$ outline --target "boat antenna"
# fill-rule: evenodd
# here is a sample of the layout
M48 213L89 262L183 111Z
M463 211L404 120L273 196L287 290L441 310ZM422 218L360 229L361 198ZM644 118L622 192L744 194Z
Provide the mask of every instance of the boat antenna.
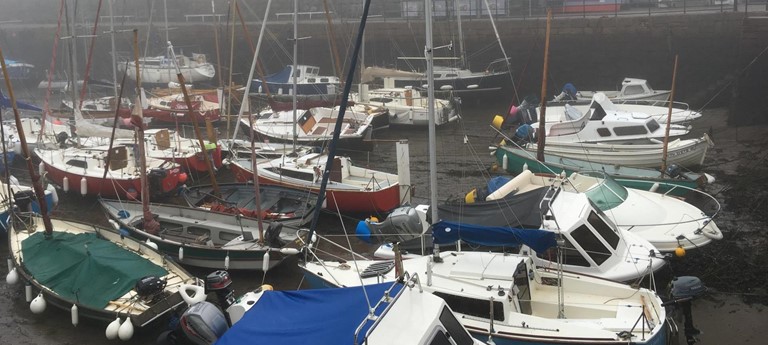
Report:
M548 68L549 46L551 27L552 11L549 6L547 9L547 17L546 28L544 57L541 92L541 112L539 122L539 127L536 134L537 138L537 160L541 162L545 162L544 152L546 132L545 122L546 124L546 91Z
M307 243L311 243L319 218L320 213L319 211L322 207L325 196L331 168L335 157L337 144L341 131L344 117L348 104L352 83L353 85L354 72L357 65L358 57L362 43L366 24L370 6L370 0L365 0L363 10L355 43L351 57L349 69L343 91L338 116L333 133L333 137L330 143L326 163L323 170L321 183L311 224L307 239Z
M208 171L213 189L214 197L221 197L220 189L216 180L214 168L206 148L200 128L197 117L193 109L186 85L185 79L181 71L172 45L170 41L167 41L168 52L170 55L176 70L177 76L187 109L187 114L191 117L194 130L196 136ZM216 142L210 138L209 138L209 142Z
M292 118L293 122L292 145L292 151L296 152L296 143L298 138L297 121L297 82L298 74L297 70L298 44L298 0L294 0L293 27L293 36L292 40L293 46L292 84Z
M40 181L41 177L37 172L33 164L27 143L25 135L23 130L19 130L18 134L23 156L30 174L35 194L37 198L45 228L45 238L48 239L52 238L52 233L53 229L51 221L48 215L48 207L46 202L43 188ZM2 51L0 47L0 61L8 95L13 111L17 128L22 129L22 125L20 115L11 83L10 78Z
M665 171L667 167L668 149L669 135L671 124L671 119L673 108L673 104L675 92L676 77L678 62L678 55L676 54L675 56L670 97L668 101L668 114L663 145L663 150L661 170L661 175L665 174Z

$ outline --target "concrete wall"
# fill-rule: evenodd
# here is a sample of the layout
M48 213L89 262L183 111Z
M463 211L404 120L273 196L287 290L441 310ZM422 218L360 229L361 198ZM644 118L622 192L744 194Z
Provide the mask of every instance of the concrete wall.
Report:
M550 95L557 94L565 82L572 82L580 89L589 90L614 88L625 77L646 78L656 89L668 89L671 85L674 56L679 55L676 99L692 103L694 107L727 105L733 95L742 94L726 87L733 85L765 90L766 57L757 60L746 73L740 73L768 44L768 18L745 18L744 14L731 12L690 15L631 16L583 18L556 18L552 23L548 86ZM540 93L545 26L545 19L508 19L498 19L497 24L503 45L512 63L519 97ZM369 65L408 67L398 56L423 56L424 36L424 21L376 18L369 22L366 32L365 63ZM50 64L53 39L56 28L55 21L46 25L0 25L0 43L6 56L29 61L44 70ZM503 57L489 20L471 19L462 22L466 48L473 70L482 70L490 61ZM312 19L299 25L299 36L312 36L300 43L298 63L319 65L325 73L333 73L333 67L325 18ZM198 22L173 22L170 39L187 53L192 51L207 53L211 61L217 60L213 24ZM291 62L292 23L287 19L269 24L269 38L263 46L261 57L267 72L272 72ZM234 65L235 80L241 82L250 65L251 50L239 25L235 30ZM451 56L458 50L458 31L454 21L438 20L434 22L434 44L438 46L454 41L454 51L438 51L435 56ZM93 70L96 78L111 79L110 45L106 36L97 40ZM345 61L359 23L346 20L336 20L334 27L337 44ZM163 53L165 36L156 25L150 38L149 51L156 54ZM219 31L220 57L228 66L230 29L221 27ZM131 33L119 33L117 46L120 51L131 52ZM146 45L146 23L125 23L120 29L139 28L142 49ZM257 38L260 22L249 22L247 26L253 43ZM84 61L85 52L84 39L80 39L79 58ZM61 45L58 53L61 57L66 54ZM413 67L421 68L424 62L416 62ZM81 33L89 32L91 28L82 28ZM108 22L100 25L107 31ZM511 100L514 93L511 89L508 93Z

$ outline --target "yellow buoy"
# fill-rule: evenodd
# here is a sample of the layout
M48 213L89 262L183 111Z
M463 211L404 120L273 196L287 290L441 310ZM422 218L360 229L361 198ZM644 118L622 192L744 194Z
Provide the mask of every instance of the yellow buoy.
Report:
M373 223L375 223L379 222L379 219L375 216L371 216L370 218L369 216L369 221Z
M268 284L264 284L259 288L263 291L268 291L266 290L273 291L273 286Z
M682 246L678 246L675 250L675 254L677 257L681 257L685 256L686 252L686 251Z
M473 189L465 195L465 203L470 204L475 202L476 198L476 189Z
M495 128L499 130L501 130L504 119L501 115L495 115L492 121L492 126Z

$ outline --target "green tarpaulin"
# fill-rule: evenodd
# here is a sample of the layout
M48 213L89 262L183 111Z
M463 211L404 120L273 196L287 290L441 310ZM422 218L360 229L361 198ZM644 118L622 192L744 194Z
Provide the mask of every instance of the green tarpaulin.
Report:
M119 298L132 289L140 278L150 275L161 277L167 275L167 271L148 260L109 241L98 237L95 233L74 234L54 231L52 240L45 240L43 232L37 232L21 243L25 267L39 283L51 289L63 297L97 309L103 308L112 300Z

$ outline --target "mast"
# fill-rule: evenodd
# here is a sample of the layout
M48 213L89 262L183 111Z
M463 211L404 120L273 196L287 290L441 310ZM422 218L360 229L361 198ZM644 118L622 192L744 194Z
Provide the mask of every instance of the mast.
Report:
M214 195L218 198L221 194L216 179L213 165L207 151L198 122L197 116L195 115L189 96L188 91L186 88L186 81L178 65L174 50L170 41L167 41L168 51L174 64L177 74L177 79L179 80L180 86L185 102L189 116L191 117L194 130L196 136L210 177ZM215 142L214 138L209 138L209 142Z
M551 24L551 19L552 15L551 8L547 8L547 16L545 40L544 60L543 69L541 93L541 113L539 121L539 127L536 134L538 139L537 144L537 161L544 162L544 150L546 133L546 129L545 125L546 121L546 90L548 70L548 64L549 44Z
M462 24L461 15L459 7L459 0L454 0L455 14L456 14L458 31L459 39L459 44L460 62L463 69L469 69L468 63L465 58L466 54L465 53L464 41L462 28Z
M293 81L292 92L293 124L293 138L292 142L293 146L292 149L295 153L296 149L296 143L298 135L297 132L297 65L298 40L298 36L297 31L298 27L297 23L298 9L298 0L294 0L293 30L293 62L292 77ZM266 17L264 20L266 21Z
M435 109L433 63L432 14L432 0L425 0L426 45L424 51L427 64L427 71L426 71L428 83L428 115L429 161L430 201L431 219L434 224L439 220L437 206L437 178L436 155ZM439 245L434 244L433 251L433 261L439 261Z
M239 124L240 120L239 120L246 110L249 110L249 94L257 64L258 56L265 31L267 20L271 5L272 0L268 0L266 7L265 14L263 18L259 36L252 61L252 62L244 91L244 96L242 104L239 110L237 123ZM252 168L254 176L255 202L258 218L259 237L262 244L264 239L260 197L260 188L258 176L258 169L255 151L254 133L252 120L249 124L251 127L251 156ZM248 119L253 119L250 115Z
M120 107L120 101L118 98L118 91L116 83L117 79L116 51L115 40L114 18L113 13L113 4L114 0L108 0L109 7L110 25L111 46L112 58L113 85L113 90L116 101L116 108L119 109ZM122 89L122 84L120 88Z
M23 156L28 168L37 200L39 205L45 228L45 238L49 240L52 236L53 227L50 219L48 215L48 209L43 188L38 174L33 164L23 129L19 130L18 134ZM2 51L0 47L0 63L5 81L9 99L11 103L14 114L16 126L20 129L23 128L10 79L10 78Z
M340 135L344 117L348 104L352 84L358 60L358 56L360 51L370 6L370 0L364 0L364 5L358 32L350 61L349 71L346 77L338 116L333 133L333 137L330 143L326 163L324 167L320 188L309 232L307 237L307 241L311 241L317 226L321 209L324 201L331 168L335 157L337 143Z
M140 195L142 204L143 218L143 230L148 233L153 234L157 234L160 227L159 223L153 217L149 207L150 196L146 170L146 155L144 147L143 112L141 101L141 82L139 66L138 29L133 29L133 44L136 75L137 95L136 100L132 112L131 117L136 133L136 140L139 152L141 191Z
M671 118L673 109L673 105L675 90L676 79L676 75L678 63L678 55L676 55L674 61L673 76L668 108L668 116L666 126L665 135L663 143L663 150L661 170L662 175L664 174L667 167L668 149L669 134L671 125Z

